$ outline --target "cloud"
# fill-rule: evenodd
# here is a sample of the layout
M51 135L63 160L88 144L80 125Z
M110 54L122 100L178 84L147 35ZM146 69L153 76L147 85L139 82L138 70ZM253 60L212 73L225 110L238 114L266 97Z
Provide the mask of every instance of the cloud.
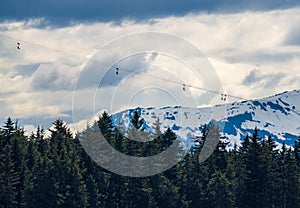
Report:
M280 81L287 75L283 73L282 73L262 74L262 72L256 69L251 71L250 72L243 80L242 84L249 86L250 85L258 84L262 87L267 88L272 88L277 85L280 85Z
M28 90L30 87L30 83L31 77L26 76L17 73L13 70L7 69L9 70L1 70L0 73L0 81L1 85L0 92L2 95L2 99L6 98L5 97L17 92L24 91Z
M261 81L262 78L260 72L258 70L254 70L250 72L244 79L242 83L245 85L250 85L254 83L256 83L260 81Z
M296 27L291 28L291 29L286 38L285 43L285 44L290 45L300 45L300 29L299 25L294 26Z
M155 78L152 82L149 76L157 76L164 79L172 79L179 83L187 82L202 88L209 79L210 72L203 66L202 81L193 76L192 71L177 59L171 57L180 57L184 61L192 61L184 56L188 52L185 47L166 41L159 41L149 38L136 39L134 45L125 41L112 49L100 51L113 41L130 34L153 31L169 33L186 40L205 53L204 57L210 61L222 84L223 89L227 93L250 99L267 96L287 90L299 89L300 46L292 38L296 33L300 11L299 7L294 9L253 12L249 11L238 13L191 13L181 16L168 16L139 22L127 20L121 21L119 25L111 22L76 23L58 28L39 26L48 24L46 19L20 21L0 22L0 29L2 34L13 39L0 38L0 82L2 86L0 90L1 118L9 116L25 119L31 118L30 125L43 124L48 127L53 120L59 117L71 120L72 109L77 111L78 116L76 122L86 117L91 118L93 113L97 112L103 108L110 110L112 97L117 89L120 96L114 110L121 109L129 105L122 94L133 96L125 93L132 80L136 89L143 89L146 84L154 86L162 86L172 94L178 94L184 98L181 84L167 84ZM133 104L145 105L148 97L152 99L151 105L157 103L164 105L171 103L170 98L164 100L160 94L164 92L158 92L151 88L142 91L133 98ZM159 49L147 53L131 54L137 44L148 48L159 44ZM169 56L165 56L160 52L172 47L177 50ZM201 91L192 89L191 94L200 97L207 95ZM78 78L75 98L77 103L73 103L73 88ZM16 50L16 42L21 38L22 50ZM115 67L120 67L119 75L115 74ZM139 69L146 69L151 68L140 73ZM134 72L125 72L124 69ZM94 54L96 49L99 53Z
M38 63L34 63L36 64L22 65L17 65L13 67L14 70L16 74L25 76L26 77L31 76L38 68L40 64Z
M50 90L54 91L61 90L73 90L76 78L76 76L79 70L70 66L61 64L57 66L58 65L52 64L40 64L38 68L32 75L31 90Z
M122 79L126 78L130 73L134 73L142 69L146 69L149 64L149 62L146 58L144 53L126 56L119 60L115 57L120 57L120 53L126 54L126 50L122 50L131 46L124 43L124 45L120 45L118 51L113 51L107 50L101 51L94 55L82 69L78 75L78 79L76 83L76 89L88 88L92 87L95 88L99 87L116 86L119 84ZM116 73L118 68L118 76Z
M292 52L294 51L287 52L289 51L284 52L280 52L280 49L279 49L275 51L268 50L264 51L252 51L254 52L236 54L235 56L230 55L224 57L228 62L233 64L236 63L241 62L256 63L259 65L267 64L272 63L280 63L288 61L294 56L300 56L300 51L298 51Z
M132 19L136 21L141 21L149 19L170 16L183 16L189 13L194 12L224 13L241 12L251 10L262 11L295 7L300 4L298 0L279 0L275 1L271 0L263 0L265 1L255 0L251 1L247 0L242 0L238 1L232 0L217 0L213 1L207 0L188 0L184 1L174 0L155 1L141 0L130 0L126 1L118 0L114 1L96 0L91 0L87 1L81 0L47 1L33 0L29 0L25 2L16 0L6 0L1 4L0 15L0 19L8 19L21 20L33 18L44 18L52 25L59 26L63 26L71 24L75 22L92 22L99 21L112 22L110 21L121 22L125 19Z

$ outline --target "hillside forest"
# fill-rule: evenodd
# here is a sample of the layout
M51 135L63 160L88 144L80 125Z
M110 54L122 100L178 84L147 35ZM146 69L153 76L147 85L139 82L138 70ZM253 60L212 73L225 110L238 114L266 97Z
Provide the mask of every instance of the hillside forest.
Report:
M45 131L40 125L33 134L27 134L20 125L9 117L0 129L0 207L6 208L15 207L46 208L57 207L94 207L139 208L172 207L223 208L235 207L244 208L300 208L300 137L293 146L288 146L283 143L279 148L272 137L261 139L259 129L253 129L253 133L249 134L243 138L241 146L236 145L230 149L226 148L228 144L217 127L212 123L203 126L201 137L195 138L195 144L184 158L173 158L179 162L167 171L147 177L128 177L115 174L103 168L91 159L81 145L81 132L74 136L68 125L61 120L54 121L49 135L46 136ZM99 128L106 139L115 149L125 154L143 157L155 155L168 148L171 144L175 144L179 152L183 148L171 128L162 133L159 119L153 125L153 132L149 133L142 128L142 120L136 111L131 120L132 127L127 134L144 135L150 138L149 142L139 142L128 139L122 130L113 125L111 118L105 111L94 124L88 125L86 131L93 128ZM208 133L213 130L217 131L219 142L210 157L200 164L198 158Z

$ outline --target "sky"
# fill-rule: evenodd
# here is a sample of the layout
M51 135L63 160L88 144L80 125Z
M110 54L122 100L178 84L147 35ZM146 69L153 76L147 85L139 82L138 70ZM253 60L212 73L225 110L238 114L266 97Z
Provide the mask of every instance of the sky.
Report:
M76 123L81 127L104 110L112 113L139 106L146 107L158 107L180 105L196 107L223 103L219 94L209 93L198 88L229 94L240 98L229 97L228 102L261 98L289 90L300 89L300 2L296 0L261 1L233 0L189 0L185 1L173 0L158 1L130 0L103 1L63 0L59 1L31 0L25 1L3 0L0 9L0 120L2 124L9 116L17 120L30 133L39 125L49 128L52 122L59 118L70 124ZM116 68L120 69L116 76Z

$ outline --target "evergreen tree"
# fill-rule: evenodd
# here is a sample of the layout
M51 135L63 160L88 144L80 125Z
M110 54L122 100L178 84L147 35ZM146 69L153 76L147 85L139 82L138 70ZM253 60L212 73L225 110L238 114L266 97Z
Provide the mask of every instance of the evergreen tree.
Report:
M19 179L16 188L17 195L17 199L18 203L17 202L17 207L23 207L25 204L25 198L24 191L25 187L24 187L26 167L25 160L24 160L27 142L26 141L26 136L23 134L25 133L23 129L17 128L17 124L16 126L16 130L13 136L12 150L13 150L12 158L14 165L14 170L18 173L19 177Z
M143 207L237 207L259 207L263 208L276 207L281 208L300 207L300 198L299 138L296 142L294 149L285 145L278 150L273 138L261 139L256 128L251 136L246 136L240 148L236 145L228 152L226 138L222 138L218 128L212 125L203 127L202 137L197 138L197 141L188 154L182 159L183 150L174 132L170 129L163 133L159 130L161 123L158 118L153 125L154 132L150 134L143 129L144 124L139 115L134 113L132 121L132 128L126 133L141 136L146 136L148 142L134 141L126 139L121 128L115 128L110 117L105 112L96 122L74 138L68 126L62 120L56 120L50 132L50 136L46 137L42 128L38 127L37 132L28 137L22 129L9 118L0 130L0 207L118 207L122 208ZM163 173L143 178L133 178L121 176L107 171L97 164L89 155L96 154L99 149L99 128L115 149L137 156L146 156L155 155L167 149L172 145L175 147L169 158L160 161L160 165L171 160L178 164ZM209 158L199 164L199 156L205 143L209 130L219 142ZM101 159L110 162L109 151L103 150ZM132 148L130 152L126 149L131 141Z
M4 138L3 137L2 141L4 144L4 145L9 142L10 144L11 142L11 140L16 130L15 125L11 118L9 117L5 123L5 124L2 129L2 134L3 132Z
M207 188L207 199L209 203L208 207L215 208L225 208L232 207L234 203L232 199L232 192L230 189L230 183L225 174L220 171L221 170L216 170L215 174L214 172L209 182Z
M297 140L295 142L294 148L295 146L294 150L295 156L297 163L297 164L300 169L300 135Z
M145 148L147 147L147 142L151 142L151 138L150 133L145 132L144 130L145 130L142 126L144 125L144 121L140 116L137 111L136 109L133 113L133 115L131 120L131 124L132 128L129 129L128 133L128 137L124 142L125 150L127 155L134 156L145 156L149 151L149 150Z
M106 140L108 140L112 146L116 146L116 141L112 139L114 139L113 134L114 130L111 118L107 113L105 110L97 122L99 128L102 134Z
M265 207L274 207L278 205L279 191L280 191L278 186L279 180L279 173L278 156L278 152L276 149L276 145L274 140L270 137L268 137L267 140L263 140L260 144L261 148L261 152L259 160L261 161L260 166L261 170L264 170L263 175L261 181L261 188L260 192L262 196L264 199L262 202L262 206Z
M54 169L52 178L54 176L53 180L56 181L57 187L57 206L76 207L81 207L85 206L87 202L86 187L83 180L82 175L79 169L79 160L75 157L77 157L74 146L75 147L74 143L72 139L72 134L69 128L60 120L56 120L53 124L54 126L52 131L51 129L50 144L49 159L53 160L55 169Z
M9 117L5 123L5 124L1 130L1 141L0 166L1 164L0 171L0 177L1 181L0 182L0 204L6 207L18 207L23 203L21 201L22 195L20 187L20 171L18 165L20 161L16 161L17 155L20 153L16 151L20 151L18 143L16 140L15 135L17 130L12 121Z
M280 207L299 207L299 169L297 169L296 161L295 156L294 158L291 149L287 150L285 144L284 144L280 153L280 157L279 159L280 163L280 167L279 178L280 176L279 184L280 190L279 195L280 193L280 199L279 203Z
M259 144L260 137L258 135L258 131L256 127L254 132L248 144L244 145L243 152L242 159L244 164L245 170L244 174L242 176L242 181L240 190L242 191L243 195L239 202L239 207L262 207L262 203L264 203L265 198L263 198L261 192L262 187L263 189L262 184L264 184L265 175L264 170L262 170L260 166L261 164L261 148ZM244 142L248 142L247 140Z
M144 123L143 119L141 119L139 114L137 110L136 109L133 113L132 120L131 118L131 123L133 127L134 128L138 130L140 130L143 125L143 121Z
M0 150L3 151L1 155L1 174L0 179L1 177L0 192L0 204L4 207L17 207L18 205L18 195L17 188L19 184L20 177L19 173L15 168L15 164L13 158L12 146L8 143Z
M30 140L28 140L27 148L25 154L24 160L26 168L25 171L24 187L24 191L25 195L24 195L26 207L33 207L33 202L34 194L33 196L35 185L35 180L37 173L33 170L37 170L38 163L41 156L40 155L37 150L37 146L36 141L31 138L35 135L33 133Z

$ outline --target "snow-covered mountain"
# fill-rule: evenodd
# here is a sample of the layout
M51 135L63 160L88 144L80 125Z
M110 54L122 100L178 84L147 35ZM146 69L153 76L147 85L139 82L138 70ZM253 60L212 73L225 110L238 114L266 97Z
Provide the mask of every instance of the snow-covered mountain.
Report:
M154 122L159 118L162 123L161 129L166 130L169 126L181 139L188 140L201 134L201 129L205 123L213 121L220 127L223 133L229 140L231 146L235 143L239 145L246 134L251 134L256 126L259 130L260 137L272 136L279 143L284 143L288 145L293 145L295 140L300 136L300 90L293 90L295 91L284 92L264 99L250 100L240 102L228 103L211 107L201 108L192 108L177 106L173 107L155 108L144 108L130 109L113 115L113 120L116 125L122 123L124 129L128 127L134 111L137 110L145 122L144 125L145 129L150 131Z

